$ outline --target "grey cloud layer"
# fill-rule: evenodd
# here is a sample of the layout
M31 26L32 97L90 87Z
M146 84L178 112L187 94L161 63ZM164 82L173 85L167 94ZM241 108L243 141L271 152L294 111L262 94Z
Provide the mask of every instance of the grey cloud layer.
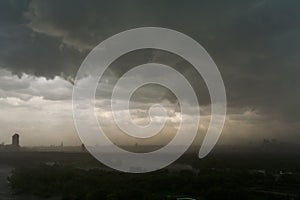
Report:
M246 109L254 110L273 119L295 122L300 120L299 94L300 82L298 76L300 72L299 62L300 42L298 38L300 34L300 2L296 0L284 1L270 0L242 1L237 0L231 1L129 1L69 1L48 0L44 1L0 1L0 66L20 75L24 72L38 76L52 78L57 75L65 77L74 76L82 61L90 49L109 36L128 29L143 26L159 26L178 30L194 38L207 49L220 69L227 89L228 101L231 110ZM157 52L148 53L139 55L148 61L158 61L173 65L184 72L196 86L197 93L201 103L205 105L209 103L209 97L203 83L199 84L199 76L194 76L194 71L183 62L176 60L172 57L166 61ZM129 65L140 61L129 58L121 63L116 63L106 75L117 79ZM13 86L6 83L1 83L1 87L12 90L24 85L18 85ZM172 99L172 95L165 92L165 98ZM123 66L120 71L119 65Z
M0 98L7 98L11 97L14 98L18 98L22 100L29 100L34 97L41 97L46 100L58 101L59 100L71 100L72 89L72 85L67 81L62 78L57 76L53 79L49 80L43 77L35 77L31 75L23 74L20 78L10 72L6 70L0 70Z

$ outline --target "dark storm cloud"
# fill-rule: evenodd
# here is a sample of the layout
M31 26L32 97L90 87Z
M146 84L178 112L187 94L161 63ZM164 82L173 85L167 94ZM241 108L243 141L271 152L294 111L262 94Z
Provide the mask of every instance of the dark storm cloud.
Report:
M222 74L227 91L229 106L237 108L247 108L255 110L275 118L299 121L300 117L300 107L298 107L300 82L298 78L300 71L299 63L300 43L299 37L300 33L300 2L295 0L285 1L268 0L246 1L135 1L67 1L50 0L48 1L1 1L0 38L0 66L9 69L18 74L24 72L40 76L51 77L62 74L74 76L82 61L90 49L108 37L119 32L132 28L146 26L159 26L178 30L192 37L205 47L217 64ZM193 70L189 68L183 70L193 83L198 83L199 77L194 75ZM206 105L210 99L202 91L206 88L201 86L198 90L199 97ZM145 57L152 61L161 61L160 53L152 53ZM122 72L115 68L112 74L118 77ZM174 66L182 66L183 62L179 61Z
M0 10L0 67L8 69L19 75L20 75L24 72L30 74L52 78L56 75L61 75L62 73L66 75L73 75L77 69L79 64L85 55L72 48L65 48L62 44L62 38L56 37L34 32L29 26L30 20L26 16L32 2L20 1L1 1Z
M7 26L16 25L22 23L26 22L25 21L23 17L23 11L27 9L28 5L28 1L24 0L25 1L16 1L10 0L12 1L1 1L0 4L0 24L3 29L4 24L5 25L9 25Z
M1 47L0 52L0 66L9 69L14 72L20 75L24 72L29 74L33 74L37 76L43 76L51 78L62 73L64 73L68 75L73 74L77 70L78 66L77 66L82 57L78 51L71 49L67 49L59 50L61 42L60 39L54 37L50 37L32 32L26 27L11 27L3 32L8 35L2 37Z

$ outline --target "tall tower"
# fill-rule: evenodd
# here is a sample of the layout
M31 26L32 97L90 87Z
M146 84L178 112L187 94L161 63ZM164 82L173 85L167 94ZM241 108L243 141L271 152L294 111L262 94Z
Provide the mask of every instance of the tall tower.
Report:
M18 135L17 133L13 135L12 138L12 146L16 148L19 148L20 147L19 142L19 133Z

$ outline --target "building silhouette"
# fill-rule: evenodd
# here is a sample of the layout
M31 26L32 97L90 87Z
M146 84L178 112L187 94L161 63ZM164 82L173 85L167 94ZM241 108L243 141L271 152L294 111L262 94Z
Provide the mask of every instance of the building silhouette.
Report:
M12 147L15 148L19 148L20 147L19 140L19 133L18 135L17 133L13 135L12 138Z

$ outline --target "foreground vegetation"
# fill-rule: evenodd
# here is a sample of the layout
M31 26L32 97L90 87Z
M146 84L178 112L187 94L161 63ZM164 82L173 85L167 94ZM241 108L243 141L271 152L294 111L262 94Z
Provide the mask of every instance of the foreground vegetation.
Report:
M232 170L228 169L224 170L208 169L198 173L187 171L171 172L164 170L152 173L142 174L129 174L112 171L95 170L85 170L69 167L56 165L52 166L43 165L34 167L24 167L15 170L13 174L9 179L11 185L16 193L32 194L43 197L58 197L58 199L72 200L127 199L176 199L176 197L188 197L196 199L287 199L292 198L297 199L299 194L300 177L290 174L284 174L279 178L271 174L254 171L240 170L236 169ZM276 194L269 191L275 188L285 188L289 187L289 193Z
M296 152L286 153L274 152L222 151L220 152L212 153L204 159L198 159L196 154L187 154L180 158L176 163L184 166L190 166L186 168L170 168L152 173L140 174L127 174L114 171L110 171L87 153L32 152L22 152L0 153L0 163L10 166L15 169L9 179L10 185L16 195L33 195L44 198L71 200L132 199L155 199L175 199L181 197L187 197L200 200L205 199L211 200L220 199L299 199L300 193L300 155Z

